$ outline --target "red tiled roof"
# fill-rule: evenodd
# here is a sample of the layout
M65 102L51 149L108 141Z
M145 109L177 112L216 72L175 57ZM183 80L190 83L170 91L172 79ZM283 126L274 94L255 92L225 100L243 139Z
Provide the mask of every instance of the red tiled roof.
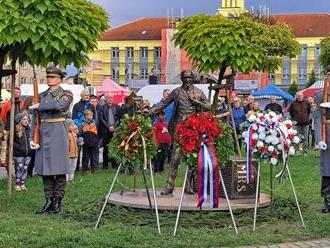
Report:
M292 28L295 37L323 37L327 36L330 32L330 14L281 14L272 16L277 20L278 23L285 23Z
M110 41L131 40L161 40L161 30L168 27L168 18L143 18L117 27L107 31L103 33L100 39L102 41Z
M100 39L102 41L110 41L133 40L161 40L161 30L167 28L168 28L168 18L143 18L122 25L114 28L103 33ZM330 32L330 14L281 14L272 16L277 20L278 23L285 23L292 28L295 37L323 37L327 36Z

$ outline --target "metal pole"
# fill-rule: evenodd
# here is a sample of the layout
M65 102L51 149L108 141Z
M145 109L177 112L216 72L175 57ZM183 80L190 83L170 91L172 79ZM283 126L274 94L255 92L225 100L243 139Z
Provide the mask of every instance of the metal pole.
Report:
M152 185L154 201L156 216L157 223L158 233L161 234L159 218L158 209L156 194L155 183L154 185L153 171L152 167L151 160L149 161L150 167L150 172Z
M229 200L226 188L224 182L221 171L221 169L219 169L220 180L222 184L223 189L225 194L226 200L230 213L232 221L234 228L236 234L238 234L238 232L235 221L231 206Z
M274 167L271 163L270 168L270 187L271 203L271 216L274 217L274 205L273 207L274 203Z
M108 201L112 192L115 182L117 178L122 165L120 164L114 177L108 193L106 197L105 201L102 208L97 221L94 227L95 230L97 228L102 216L107 203L108 203Z
M287 170L291 186L294 196L298 210L300 216L301 222L303 227L306 228L304 222L300 207L296 193L293 183L289 167L288 163L287 166Z
M151 202L151 200L148 188L146 179L143 167L142 169L142 172L143 178L145 185L147 195L150 209L151 211L153 210Z
M254 216L253 227L253 231L255 231L256 227L256 218L258 203L259 196L260 180L260 160L258 160L258 168L257 177L256 194L255 201Z
M173 236L177 235L176 234L178 223L180 215L180 213L182 205L184 195L184 191L186 184L188 172L189 169L188 166L187 166L185 174L183 186L181 196L178 210L176 220Z

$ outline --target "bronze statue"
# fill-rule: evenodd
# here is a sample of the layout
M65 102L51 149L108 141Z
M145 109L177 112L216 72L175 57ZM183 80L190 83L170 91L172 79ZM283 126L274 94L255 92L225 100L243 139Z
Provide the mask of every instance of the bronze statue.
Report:
M196 113L210 110L211 106L208 100L201 89L198 88L193 85L194 77L193 73L189 70L181 71L181 79L183 83L181 87L174 89L171 93L160 105L150 111L152 114L156 114L165 108L174 101L174 112L171 120L169 124L169 131L171 134L174 142L173 146L174 148L172 152L171 166L166 185L165 190L162 195L172 194L175 185L175 181L177 174L179 164L180 160L178 152L176 148L175 135L175 131L177 124L184 120L186 118L193 113ZM186 193L193 193L192 180L191 180L193 172L189 171L187 185L185 189Z

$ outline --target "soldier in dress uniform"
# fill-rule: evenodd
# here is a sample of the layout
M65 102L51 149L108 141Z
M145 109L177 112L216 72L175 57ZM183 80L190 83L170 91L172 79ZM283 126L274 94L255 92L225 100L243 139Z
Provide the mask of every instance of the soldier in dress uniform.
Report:
M151 114L156 114L164 109L174 101L174 110L172 118L169 124L169 131L172 136L172 139L175 143L175 130L177 125L191 114L210 110L211 106L208 100L201 89L198 88L193 85L194 77L193 72L189 70L185 70L181 72L181 79L183 83L181 87L174 89L167 98L156 107L151 110ZM171 166L167 181L166 187L164 192L162 192L162 195L172 194L173 192L175 181L177 174L180 161L179 155L177 150L173 149L172 153ZM185 192L191 194L193 193L191 182L192 183L193 172L189 170L188 177ZM175 147L175 144L172 145Z
M324 83L324 89L328 89L327 94L323 94L323 92L318 93L316 96L316 101L320 107L315 111L317 111L314 115L314 122L315 138L316 148L320 150L320 163L321 185L321 195L324 200L324 206L322 210L323 213L330 213L330 108L330 71L330 65L326 70L327 74ZM325 113L323 113L325 107Z
M70 106L73 100L72 92L63 89L60 85L65 75L66 74L56 67L50 67L46 69L48 89L39 95L40 103L33 105L32 109L38 110L41 121L40 130L40 147L37 147L32 141L31 147L36 149L35 158L35 173L43 177L44 191L46 200L44 206L36 212L37 214L48 213L59 213L62 200L65 192L66 176L70 172L69 167L69 158L68 154L69 150L68 138L68 131L65 122L69 115Z

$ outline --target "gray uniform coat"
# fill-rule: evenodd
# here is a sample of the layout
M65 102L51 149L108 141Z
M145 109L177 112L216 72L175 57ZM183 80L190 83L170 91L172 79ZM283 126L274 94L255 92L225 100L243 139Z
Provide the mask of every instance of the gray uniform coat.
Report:
M321 150L320 153L320 172L321 176L326 177L330 177L330 126L328 123L327 125L327 133L326 142L327 146L328 146L326 150ZM318 107L316 111L313 115L314 123L314 130L315 140L316 144L322 141L322 114L321 107ZM322 103L323 93L321 92L316 95L316 101L318 106ZM327 120L330 120L330 109L327 109ZM328 101L330 100L329 96L329 92L328 95Z
M68 152L69 154L68 133L67 128L64 122L49 123L45 122L41 122L40 131L40 148L36 150L35 159L35 170L36 174L44 176L69 174L69 159ZM59 118L67 118L69 113L69 109L73 99L72 92L63 90L61 87L53 92L49 89L40 94L40 102L38 110L41 118L43 120Z

